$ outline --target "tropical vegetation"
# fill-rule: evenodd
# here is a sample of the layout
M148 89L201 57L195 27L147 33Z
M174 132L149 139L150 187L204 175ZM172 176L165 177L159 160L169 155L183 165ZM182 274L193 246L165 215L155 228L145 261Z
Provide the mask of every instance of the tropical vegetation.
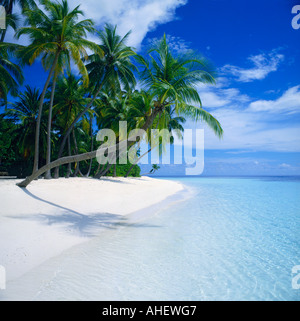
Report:
M118 34L117 26L106 24L102 29L95 26L92 20L85 17L79 6L71 10L66 0L53 1L49 0L27 1L5 0L4 5L8 14L8 28L13 28L17 39L25 35L30 39L30 44L23 46L5 42L6 32L1 31L0 52L0 102L2 110L0 121L1 136L0 172L6 172L19 177L27 177L19 186L25 187L33 180L39 177L51 178L81 176L100 178L105 175L112 176L140 176L138 161L149 153L151 149L141 155L140 140L132 141L123 137L124 133L119 132L119 121L127 121L127 135L133 129L140 129L148 132L152 129L167 129L171 134L176 129L177 137L182 138L185 120L204 121L218 137L222 137L223 131L217 119L203 108L197 87L200 83L215 84L215 70L207 60L191 51L186 55L178 55L171 50L165 35L146 52L141 55L128 45L129 32L123 37ZM117 151L117 164L98 164L96 157L100 143L97 139L97 131L105 128L113 129L116 136L116 145L111 147ZM39 89L28 86L23 74L23 67L29 68L35 62L41 64L47 75L45 82ZM128 153L131 147L135 147L135 162L124 164L121 160L123 155ZM20 4L22 10L21 17L15 16L14 9L16 3ZM127 148L124 152L120 145L127 139ZM161 154L164 150L164 142L157 147ZM159 169L159 165L153 165L150 174ZM90 35L94 35L95 42L91 41ZM21 20L25 22L22 26L17 23ZM111 149L105 149L109 156Z

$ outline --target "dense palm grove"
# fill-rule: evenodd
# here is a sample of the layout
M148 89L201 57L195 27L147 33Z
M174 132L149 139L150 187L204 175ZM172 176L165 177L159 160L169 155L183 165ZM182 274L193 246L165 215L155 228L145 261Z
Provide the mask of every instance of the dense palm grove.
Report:
M196 86L200 83L215 84L214 70L203 58L191 52L186 55L178 56L171 51L165 36L153 45L145 56L138 55L133 48L126 45L130 32L123 37L118 35L117 27L108 24L101 30L97 30L92 20L86 19L79 6L71 11L66 0L56 1L40 0L38 6L33 0L1 0L7 12L7 28L13 28L17 39L26 34L30 40L28 47L5 42L6 30L1 30L0 55L0 102L5 110L0 116L0 171L21 177L30 176L23 186L41 175L48 179L54 177L87 176L100 177L104 175L125 176L140 176L140 170L137 164L98 164L95 155L100 143L96 141L96 133L103 128L110 128L115 131L118 144L120 140L118 131L119 121L128 121L128 131L138 128L148 131L152 128L159 129L165 128L171 131L177 128L177 134L184 131L183 125L187 118L206 122L216 135L221 137L223 132L220 124L211 114L204 110ZM21 66L31 65L39 60L47 74L46 82L39 88L32 88L26 85ZM18 27L19 18L14 14L15 3L20 3L25 26ZM127 146L136 145L136 160L146 155L140 155L139 142L132 142ZM94 42L87 40L90 33L97 35L98 41ZM80 73L72 72L76 68Z

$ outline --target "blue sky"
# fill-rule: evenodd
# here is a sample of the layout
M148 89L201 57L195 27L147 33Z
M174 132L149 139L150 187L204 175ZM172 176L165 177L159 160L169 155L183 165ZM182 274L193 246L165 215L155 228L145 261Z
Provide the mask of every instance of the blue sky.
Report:
M199 86L198 90L202 99L203 107L217 117L224 129L224 136L222 140L217 139L207 127L200 123L187 122L185 128L205 128L205 166L204 175L300 175L300 76L300 48L299 44L300 30L293 29L291 23L294 16L291 12L293 7L299 1L277 0L251 1L229 0L116 0L88 0L83 2L82 7L88 17L93 18L100 27L106 21L117 24L120 32L124 33L131 29L132 33L129 42L140 52L146 48L148 43L166 33L173 49L179 53L192 49L196 50L212 61L218 72L219 78L216 86ZM27 83L33 86L41 87L45 77L40 65L37 63L26 70ZM182 175L183 167L164 166L157 174L164 175ZM80 4L81 0L70 0L71 5ZM26 43L27 39L21 39L21 43Z

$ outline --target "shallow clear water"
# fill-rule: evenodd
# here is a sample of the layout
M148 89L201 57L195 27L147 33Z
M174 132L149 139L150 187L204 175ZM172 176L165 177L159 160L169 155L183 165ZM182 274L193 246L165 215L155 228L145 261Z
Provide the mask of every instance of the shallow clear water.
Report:
M181 178L175 180L183 182L192 194L191 198L155 212L141 222L117 225L112 229L106 230L97 238L74 248L51 260L19 279L9 283L4 299L67 300L300 300L300 290L292 289L292 267L300 264L300 180L296 178Z

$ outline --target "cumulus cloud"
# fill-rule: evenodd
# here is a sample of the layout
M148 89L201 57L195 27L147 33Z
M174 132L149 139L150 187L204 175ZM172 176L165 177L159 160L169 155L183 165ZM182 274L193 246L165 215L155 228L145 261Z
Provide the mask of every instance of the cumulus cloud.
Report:
M206 108L217 108L224 107L230 104L238 104L245 103L249 101L249 97L247 95L243 94L236 88L223 88L220 86L216 86L198 85L198 91L200 95L203 107Z
M212 113L220 122L224 130L224 137L220 141L205 124L197 125L198 128L202 126L205 130L205 149L238 149L245 150L268 151L300 152L300 127L298 123L282 125L277 122L269 122L263 115L235 108L221 108Z
M167 34L166 37L169 47L173 53L177 54L178 55L183 54L187 54L194 50L190 48L190 43L179 37L174 36ZM152 46L152 45L157 43L162 38L150 38L149 40L148 38L145 44L145 47Z
M284 59L284 55L277 52L277 50L274 50L269 53L264 53L253 56L248 57L248 59L254 67L250 68L244 68L228 64L221 68L221 72L230 75L234 76L237 81L244 82L250 82L256 80L261 80L267 77L269 73L273 72L277 70L280 64Z
M249 106L250 111L262 112L279 113L285 113L292 114L300 112L300 85L291 88L285 91L283 95L277 99L273 100L259 100L252 102Z
M187 0L105 0L87 0L82 3L81 8L85 13L87 18L88 17L92 18L98 26L99 26L106 22L118 25L118 30L120 34L125 35L129 30L133 31L127 44L139 48L143 40L148 32L154 29L157 25L165 23L175 19L175 12L177 8L187 3ZM78 4L78 0L69 0L69 3L74 7Z
M223 89L219 88L214 89L204 87L200 89L200 95L202 99L204 107L215 107L215 109L209 110L220 122L224 130L224 137L220 141L204 123L196 123L188 122L184 128L192 128L196 127L205 129L205 149L227 149L231 150L238 149L245 151L253 150L260 151L273 151L300 152L300 128L299 123L296 118L291 119L290 115L300 111L300 84L285 91L282 96L276 99L267 101L259 100L251 102L251 98L240 93L238 89L234 88ZM283 119L290 119L285 123Z
M110 23L118 26L118 33L123 36L129 31L131 30L132 32L127 44L139 49L142 42L148 32L155 29L157 25L166 23L176 18L175 12L177 8L186 4L189 0L87 0L83 1L75 0L68 0L69 4L72 9L79 5L81 10L85 13L85 18L92 18L98 27L100 27L105 23ZM13 37L13 31L9 30L6 41L13 42L17 42L14 38ZM17 43L20 43L25 45L29 43L28 39L26 37L22 37ZM96 37L93 35L89 35L89 39L95 41ZM16 13L20 13L20 9L18 5L16 7Z

